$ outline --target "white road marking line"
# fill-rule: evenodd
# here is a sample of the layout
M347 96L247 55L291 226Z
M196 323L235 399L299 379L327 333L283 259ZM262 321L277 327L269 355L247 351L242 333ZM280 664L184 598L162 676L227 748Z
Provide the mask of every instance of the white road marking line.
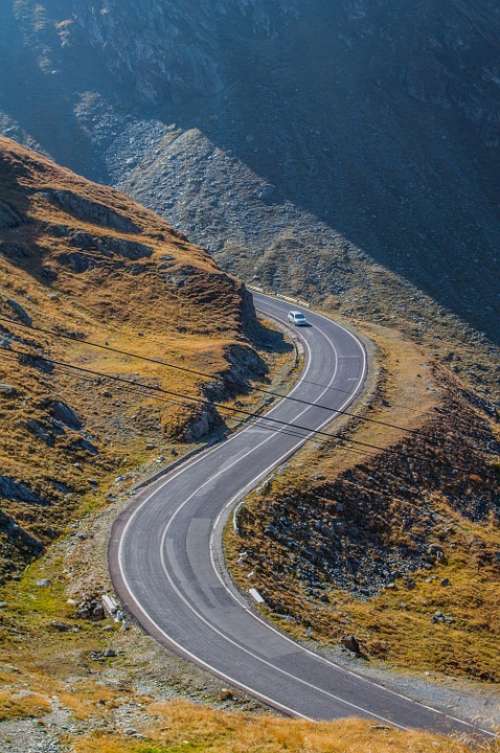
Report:
M242 599L237 598L224 581L215 563L212 545L213 539L216 529L220 523L220 519L225 509L231 506L231 501L219 515L212 531L210 547L212 566L219 580L223 586L242 607L257 620L295 646L301 649L316 659L369 684L379 688L414 705L421 707L454 721L490 736L496 738L496 734L467 721L456 717L444 711L424 704L389 688L375 681L358 674L308 649L284 634L247 607ZM360 340L346 328L336 322L334 323L354 338L361 347L363 352L363 366L364 372L360 384L366 372L366 352ZM357 390L353 394L339 409L342 410L353 400ZM321 332L330 343L334 347L327 333ZM242 495L238 494L232 499L232 504ZM316 315L331 321L320 313Z
M456 717L444 711L424 704L389 688L375 681L358 674L308 649L277 629L254 612L248 608L247 604L230 590L224 581L215 563L212 545L213 539L216 529L220 523L220 519L225 509L231 506L229 502L219 515L212 531L210 546L211 560L212 566L219 580L223 586L232 596L250 615L289 642L307 653L316 659L369 684L419 707L425 708L430 711L490 736L496 738L496 734L467 721ZM366 372L366 352L360 340L346 328L336 322L334 323L353 337L362 348L364 360L363 365L364 372L361 382ZM356 389L352 396L341 406L340 410L344 409L356 394ZM241 493L233 497L232 504L240 497ZM330 343L334 347L329 337L325 333L321 332ZM332 321L318 313L316 315L328 321Z
M169 636L150 616L137 600L127 580L123 566L123 544L132 520L133 520L138 512L150 499L161 491L165 485L172 481L187 470L216 451L221 447L250 429L250 426L234 434L226 441L224 445L218 445L204 452L188 463L180 468L178 472L169 477L136 508L128 520L122 532L119 544L118 558L118 562L123 581L131 597L140 610L149 621L171 644L177 646L179 650L215 673L215 674L228 680L237 686L264 700L272 706L279 707L295 716L307 719L309 718L296 711L284 706L265 696L257 691L247 687L237 680L226 675L210 665L184 648ZM332 666L354 677L399 697L416 705L442 715L459 723L479 730L494 737L496 736L488 730L484 730L439 710L427 707L403 695L389 689L384 686L369 679L365 678L338 665L296 643L263 620L250 610L235 597L234 593L230 591L225 583L221 581L224 587L235 601L250 615L261 622L266 627L316 659ZM364 378L366 371L366 355L364 347L359 339L351 332L346 328L334 321L334 324L347 333L355 340L362 349L363 357L363 375L356 389L340 410L355 397L358 388ZM311 685L311 687L334 698L344 704L349 705L363 712L387 722L392 725L400 727L400 725L359 707L331 694L324 690ZM311 350L306 340L305 342L309 357L307 362L307 366L300 380L289 394L290 397L301 385L304 381L311 365ZM239 649L252 655L258 660L267 663L266 661L257 656L252 654L245 648L228 637L221 633L222 637L231 642ZM170 521L165 530L166 531L173 520L182 507L191 499L187 498L181 507L177 509ZM296 448L302 445L308 437L304 437L297 445L286 453L286 456L294 452ZM266 415L267 417L283 404L284 400L280 400ZM259 474L259 478L280 463L282 458L274 463L261 474ZM256 449L273 437L281 430L277 430L269 437L254 448ZM185 599L183 595L179 593L180 598L185 601L186 605L197 615L196 611ZM208 626L217 632L221 632L205 620L202 615L199 615L203 622L207 622ZM330 384L321 394L317 399L319 400L330 387L332 380L330 380ZM297 415L294 420L295 421L306 411L312 406L308 406L305 410ZM332 420L331 416L318 428L321 428ZM287 673L274 665L269 665L279 672ZM328 318L320 314L315 315L324 319L330 323L332 323ZM217 524L223 511L220 512L214 527L214 529ZM161 552L162 565L165 569L163 561L163 546ZM177 588L172 581L171 585L177 593ZM289 675L300 682L305 682L299 678ZM320 330L318 331L329 340L328 336ZM336 356L336 371L338 366L338 356ZM218 578L221 580L218 571L214 568ZM330 342L336 354L336 348L330 340ZM316 429L311 432L310 436L315 433ZM247 455L245 455L237 461L241 460ZM167 571L166 573L170 581L170 578ZM333 408L332 413L337 412ZM224 470L230 470L231 466ZM202 485L197 491L204 487ZM360 358L358 356L351 358ZM240 496L241 492L236 496Z
M203 616L186 598L174 582L167 568L165 561L165 541L172 524L179 513L203 488L232 467L272 439L279 432L275 432L257 445L223 471L216 472L191 494L183 502L175 511L164 529L160 544L160 557L162 568L171 587L177 595L194 615L215 633L244 653L277 672L286 676L348 707L396 727L404 730L408 728L338 696L303 679L273 664L236 641L219 629ZM292 453L306 441L306 437L260 473L250 482L246 485L245 489L252 488L257 481L280 463L287 456ZM329 390L336 377L339 359L334 344L329 341L336 355L336 367L328 385L319 396L318 401ZM292 423L298 420L311 406L308 406L297 414ZM331 416L323 422L322 426L331 421ZM314 434L316 430L312 430L309 435ZM328 340L328 336L321 332ZM262 623L267 627L267 623Z

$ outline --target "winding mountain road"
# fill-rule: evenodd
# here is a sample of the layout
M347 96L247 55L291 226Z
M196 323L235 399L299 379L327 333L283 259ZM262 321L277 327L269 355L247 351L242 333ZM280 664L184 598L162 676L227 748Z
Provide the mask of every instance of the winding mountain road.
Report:
M125 608L137 619L143 629L163 645L286 714L311 719L333 719L349 716L359 716L403 728L418 727L441 732L474 732L473 725L416 702L340 666L295 643L265 622L236 591L222 565L221 538L224 523L236 503L305 442L310 433L257 419L222 442L194 457L140 493L114 523L109 549L110 570L116 590ZM282 400L267 415L271 418L314 430L326 425L360 393L368 365L363 345L353 334L327 318L309 312L311 327L299 330L305 349L305 366L301 379L289 395L321 406L308 406L292 400ZM278 299L255 294L256 307L264 315L285 322L290 305Z

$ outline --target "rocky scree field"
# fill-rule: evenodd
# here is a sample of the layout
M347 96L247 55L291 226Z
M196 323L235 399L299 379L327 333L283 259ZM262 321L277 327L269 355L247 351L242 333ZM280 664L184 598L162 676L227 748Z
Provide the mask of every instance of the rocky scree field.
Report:
M0 54L5 74L0 87L0 130L21 142L41 148L58 160L95 180L114 184L165 216L174 226L208 249L222 267L270 289L301 295L342 313L403 328L408 336L425 342L437 357L456 353L455 367L487 400L498 376L494 364L498 342L498 162L500 81L496 41L500 32L500 11L495 0L480 0L469 8L460 0L435 0L422 4L398 0L313 0L307 4L289 0L221 0L188 6L182 0L144 0L140 8L130 0L101 0L90 5L82 0L7 0L0 10Z

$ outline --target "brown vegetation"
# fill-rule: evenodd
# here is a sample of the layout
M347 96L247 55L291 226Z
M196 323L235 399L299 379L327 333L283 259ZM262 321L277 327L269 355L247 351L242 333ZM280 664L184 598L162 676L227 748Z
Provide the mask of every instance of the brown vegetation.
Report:
M225 379L218 393L222 400L244 389L252 378L265 376L266 367L248 340L264 331L258 330L251 301L241 283L219 271L207 254L173 231L163 220L111 189L93 184L8 140L0 138L0 316L16 321L0 321L0 429L2 436L0 483L0 575L15 572L59 535L70 518L103 497L114 476L160 453L169 459L172 440L196 441L220 421L215 413L175 398L158 401L145 391L126 390L104 377L78 374L48 363L39 357L50 358L104 373L201 397L212 380L74 342L46 336L33 328L41 327L148 357L158 358Z
M69 588L87 568L85 588L104 583L94 564L100 553L95 537L86 532L84 565L74 540L82 531L68 528L70 521L91 511L89 526L107 497L116 495L115 477L162 454L167 461L180 449L173 443L190 431L200 416L183 405L156 402L146 395L121 390L101 376L82 381L35 358L18 360L14 350L42 356L200 396L207 392L207 379L164 369L132 358L98 350L76 341L61 341L11 323L0 322L0 427L4 440L1 453L0 570L11 575L36 560L2 588L0 614L2 653L0 720L36 718L77 753L97 750L110 753L173 753L178 751L230 753L328 751L332 753L447 751L468 753L469 748L460 742L416 732L403 733L352 720L319 725L247 715L229 714L185 703L156 703L140 686L151 667L143 647L151 644L135 627L128 632L107 621L79 616ZM257 330L252 308L240 283L218 271L212 261L152 214L113 191L89 183L2 138L0 142L0 316L64 332L146 356L160 357L214 375L226 375L220 399L233 400L246 381L265 374L261 359L254 351ZM456 515L455 550L439 567L449 567L454 588L444 593L455 600L462 582L464 602L475 586L466 571L461 582L458 574L472 561L461 543L467 533L481 577L481 595L474 593L478 636L488 635L481 610L489 607L490 547L477 544L490 536L487 520L469 520L459 505L451 513L449 501L440 500L448 515ZM371 655L379 655L362 630L372 637L375 614L383 641L399 609L388 604L395 592L382 592L365 603L344 592L338 600ZM345 449L322 451L318 467L325 478L307 490L313 509L319 487L326 507L333 503L328 494L338 495L338 461L350 470ZM142 740L125 737L119 723L120 711L132 708L142 720ZM83 727L78 738L47 722L47 713L58 708ZM417 573L411 599L426 599L427 581ZM419 411L426 413L438 402L434 393L418 395ZM291 595L288 609L297 613L296 579L282 577ZM174 675L182 693L192 683L178 661ZM172 659L163 653L151 685L156 687ZM401 384L390 385L392 369L384 381L385 397L401 396ZM222 699L209 694L202 680L198 698L215 703ZM372 439L379 429L366 425L355 430ZM380 603L385 607L356 613L357 606ZM321 614L316 638L328 637ZM480 639L470 662L479 667L476 653L485 650ZM409 367L409 348L401 354L401 369ZM482 478L469 479L474 490L484 489ZM258 564L257 572L265 590L267 572ZM401 642L403 656L388 656L405 663L405 643ZM304 628L309 617L305 611L297 629ZM372 415L385 414L381 401ZM448 626L436 625L450 640ZM133 653L131 643L141 647L143 654ZM347 500L347 483L339 488ZM416 616L413 630L422 630ZM421 425L418 411L411 420ZM423 382L431 370L422 368ZM451 495L458 493L450 480Z
M329 723L314 723L232 713L223 715L219 712L183 702L153 705L150 710L157 718L157 724L148 732L148 741L138 742L97 734L74 742L73 753L92 753L97 749L103 753L175 753L182 751L190 753L282 753L357 753L364 751L376 753L469 753L472 749L464 742L423 732L414 731L404 732L373 723L350 719ZM483 753L493 753L495 746L484 746Z
M392 333L373 327L369 335L378 342L384 368L380 374L377 396L364 416L392 422L418 432L410 435L385 426L353 420L345 429L345 442L333 442L319 450L306 449L281 478L251 497L240 516L240 537L228 531L228 553L235 578L242 588L257 587L267 602L266 614L297 637L309 637L334 645L354 634L359 653L367 658L387 660L400 666L437 671L492 682L500 676L497 649L500 626L498 606L498 530L496 526L499 480L495 469L496 427L487 405L477 400L444 366L426 360L425 353ZM349 445L349 437L389 449L379 452Z
M13 694L9 691L0 691L0 722L10 719L38 718L51 711L51 705L49 699L41 694L28 692L25 693Z

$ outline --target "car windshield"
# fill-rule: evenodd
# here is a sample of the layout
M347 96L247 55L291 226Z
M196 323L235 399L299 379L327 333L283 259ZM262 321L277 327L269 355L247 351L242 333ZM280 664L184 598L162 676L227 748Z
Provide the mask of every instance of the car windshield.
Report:
M304 314L300 313L296 313L295 316L296 319L303 319L305 318Z

